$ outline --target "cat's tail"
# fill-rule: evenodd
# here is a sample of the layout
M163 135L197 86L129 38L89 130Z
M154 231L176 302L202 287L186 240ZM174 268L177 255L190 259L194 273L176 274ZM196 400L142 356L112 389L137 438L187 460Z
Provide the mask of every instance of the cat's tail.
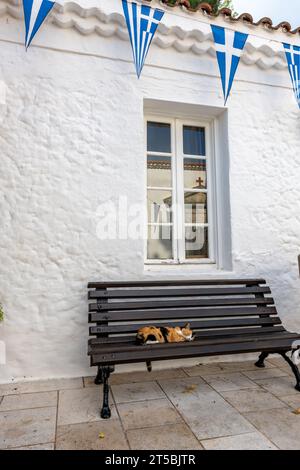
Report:
M151 361L147 361L146 363L148 372L152 372L152 365Z

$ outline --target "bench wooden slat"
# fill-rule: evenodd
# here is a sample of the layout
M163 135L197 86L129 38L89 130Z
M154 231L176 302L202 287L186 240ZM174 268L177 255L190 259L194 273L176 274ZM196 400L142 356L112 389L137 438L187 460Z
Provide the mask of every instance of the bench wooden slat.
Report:
M156 300L150 299L150 300L131 302L133 301L113 302L100 302L97 304L92 303L89 310L90 312L103 310L117 310L148 309L158 308L196 306L224 306L255 305L270 305L274 304L274 299L270 297L271 298L239 298L195 299L178 299L174 300L172 299Z
M281 320L277 317L269 317L267 318L262 318L256 319L250 318L218 320L200 321L190 321L191 329L195 331L202 329L227 328L230 328L242 326L253 326L264 325L268 326L281 324ZM143 323L137 324L136 323L121 325L102 325L90 327L90 335L105 334L119 334L132 332L136 332L140 328L151 325L151 323ZM171 326L175 327L178 326L182 327L184 322L171 322L158 324L161 326Z
M193 347L185 348L178 348L178 343L173 347L163 349L161 348L158 349L152 348L150 352L146 350L138 350L138 347L131 353L124 352L108 354L98 354L91 356L91 365L93 366L101 363L106 365L127 363L142 362L149 360L153 361L157 360L186 358L193 357L200 357L217 355L222 354L222 355L238 353L260 352L265 351L272 352L279 351L286 351L290 349L292 340L290 339L284 339L276 340L271 339L264 341L254 341L225 344L210 344L202 346L195 343Z
M232 308L202 308L202 309L195 307L188 308L182 309L184 308L141 310L132 311L130 310L122 310L94 313L90 313L90 322L103 322L128 321L151 320L156 321L154 320L193 318L216 318L223 317L246 316L273 315L277 315L277 311L276 307L257 307L252 307Z
M99 282L88 282L88 288L102 289L109 288L135 287L176 286L182 286L225 285L253 285L266 284L266 280L259 278L252 278L248 279L220 279L198 280L159 280L135 281Z
M89 299L106 299L129 298L140 298L161 297L198 296L213 296L236 295L270 294L271 292L270 287L260 287L256 286L250 287L244 286L246 287L241 287L199 288L191 287L193 288L159 289L131 289L123 290L125 289L113 290L90 290L88 295Z
M200 339L210 337L230 337L234 338L237 336L250 335L254 335L259 334L263 331L264 334L273 333L286 332L285 328L281 325L282 326L260 327L253 327L237 328L229 330L228 329L220 330L210 330L206 331L196 332L196 337ZM135 334L123 336L116 336L93 338L89 339L89 345L97 344L116 343L128 343L135 344Z
M300 336L296 333L284 332L264 334L262 328L262 332L255 338L251 335L245 333L243 337L228 338L212 337L204 339L196 338L194 342L187 342L177 343L177 348L187 348L194 347L195 343L198 346L203 346L209 344L227 344L247 342L252 341L254 342L259 341L285 339L295 339ZM141 348L145 350L149 350L149 345L140 345L132 344L116 343L114 344L98 344L90 345L89 350L89 355L98 354L108 354L118 352L129 352L136 351L137 348ZM151 345L155 350L160 349L174 348L174 343L162 343L160 344Z

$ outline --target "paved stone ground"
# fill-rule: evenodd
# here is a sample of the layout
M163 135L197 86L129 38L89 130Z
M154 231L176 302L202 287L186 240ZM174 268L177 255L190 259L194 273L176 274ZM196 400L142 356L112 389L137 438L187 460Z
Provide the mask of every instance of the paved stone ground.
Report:
M266 362L266 369L257 369L252 362L221 363L161 371L113 374L110 381L111 387L112 419L102 421L99 415L102 387L93 385L93 377L32 382L4 385L0 385L0 449L105 449L109 450L138 449L188 450L197 449L300 449L300 416L292 412L300 408L300 393L294 389L295 381L291 371L282 359L275 357Z

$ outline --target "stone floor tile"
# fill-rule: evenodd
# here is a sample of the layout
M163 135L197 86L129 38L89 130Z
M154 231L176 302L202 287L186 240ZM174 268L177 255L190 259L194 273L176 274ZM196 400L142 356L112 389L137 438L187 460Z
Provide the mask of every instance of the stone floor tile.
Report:
M58 413L58 425L63 425L92 422L101 420L100 414L100 410L102 406L102 386L98 386L97 388L86 388L70 390L63 390L59 392ZM110 395L110 405L112 414L112 418L117 416L116 409L113 402L111 394Z
M122 429L120 421L117 419L112 419L99 422L84 423L71 425L58 426L57 431L56 450L128 450L129 448L126 438ZM100 433L103 433L104 437L100 438Z
M131 449L136 450L191 450L202 449L202 447L188 427L184 424L174 424L170 425L142 429L131 430L127 432L127 436Z
M12 450L28 451L35 450L40 451L44 450L45 451L49 451L54 450L54 443L47 443L45 444L39 444L30 446L26 446L22 447L14 448Z
M298 391L298 395L281 396L280 399L282 401L292 408L295 409L296 409L300 408L300 394Z
M281 368L285 367L289 368L290 367L287 363L281 356L277 355L271 355L273 356L269 356L269 359L268 357L267 362L272 364L274 366Z
M257 384L246 377L241 373L221 373L223 374L203 376L203 377L208 383L212 387L219 392L224 391L238 390L252 388L258 388Z
M184 368L184 372L189 376L193 377L205 375L211 375L220 373L224 370L216 364L212 363L213 364L199 364L195 366L191 367L188 367Z
M234 407L241 413L253 411L270 409L277 408L284 408L285 404L280 400L275 397L265 390L263 389L248 389L246 390L240 390L220 392L221 395Z
M231 435L247 433L254 431L254 427L239 413L214 390L199 377L166 381L160 381L161 386L171 401L199 440Z
M152 382L157 380L170 378L187 377L183 369L167 369L165 370L155 370L150 373L147 371L140 371L125 373L115 373L111 374L109 381L110 385L126 384L130 383L143 382ZM93 387L95 386L94 382L95 376L89 377L84 377L84 383L85 387Z
M269 360L268 358L268 362L272 364L275 368L276 367L281 370L286 372L289 375L295 376L294 375L290 366L282 357L273 355L275 356L271 356Z
M183 421L180 416L170 402L166 399L159 399L153 400L120 404L118 406L118 410L125 430L158 426L181 422Z
M255 380L256 383L271 393L277 396L291 395L295 395L300 394L295 388L296 381L294 377L288 376L283 377L273 378L267 379Z
M259 369L251 371L243 371L243 374L252 380L261 379L266 379L270 378L281 377L289 375L287 371L274 367L272 368L266 369Z
M27 382L23 382L0 385L0 395L14 395L20 393L32 393L48 391L52 391L66 389L74 389L83 387L83 382L82 378L72 378L70 379L56 379L46 380Z
M186 376L185 378L172 379L168 380L158 380L159 384L162 385L168 389L172 389L173 393L188 393L197 394L199 390L206 390L208 393L213 392L212 388L207 384L203 378L199 376L189 377ZM171 385L168 388L168 382Z
M289 408L285 409L280 409L269 411L263 411L247 413L245 415L249 421L253 423L258 430L260 431L277 446L282 450L300 450L300 441L299 437L300 433L300 416L293 414Z
M230 372L241 372L251 370L257 370L257 368L255 365L256 360L251 360L253 361L246 361L228 362L218 363L218 365L223 371ZM275 366L267 361L265 361L265 368L270 368Z
M164 394L156 382L147 382L145 383L138 383L126 384L112 385L112 390L114 398L116 403L124 403L129 402L150 400L158 398L164 398Z
M6 395L1 403L0 408L0 412L2 411L17 410L35 408L42 408L52 406L56 407L57 403L58 393L55 391L51 392L46 392L34 393L11 395Z
M53 442L55 438L56 412L56 407L48 407L46 408L42 408L26 410L8 411L0 413L0 449L5 449L11 447L18 447L38 444L41 442Z
M258 432L253 432L253 433L219 438L201 441L201 443L206 450L277 450L276 446L269 441L265 436Z

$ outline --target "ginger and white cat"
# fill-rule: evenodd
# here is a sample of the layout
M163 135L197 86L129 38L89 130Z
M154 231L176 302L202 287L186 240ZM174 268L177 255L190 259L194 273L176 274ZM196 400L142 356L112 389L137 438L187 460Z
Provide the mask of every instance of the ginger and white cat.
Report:
M149 326L139 329L136 338L136 342L141 345L146 344L171 343L176 343L190 341L194 340L193 332L190 328L190 324L188 322L183 328L177 327L161 327Z

